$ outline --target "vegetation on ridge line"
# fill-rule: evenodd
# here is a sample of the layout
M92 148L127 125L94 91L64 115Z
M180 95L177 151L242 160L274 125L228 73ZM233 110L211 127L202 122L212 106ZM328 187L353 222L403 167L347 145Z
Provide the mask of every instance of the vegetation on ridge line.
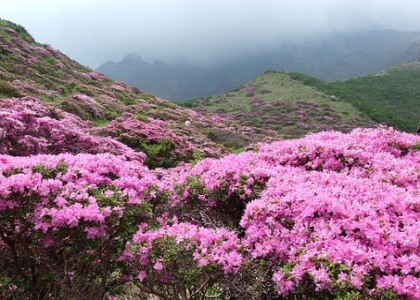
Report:
M365 113L373 120L379 123L387 124L403 131L414 132L420 119L420 62L414 62L412 63L399 66L370 75L338 82L327 83L312 77L302 74L292 73L293 78L301 81L307 85L314 87L323 92L337 97L342 101L347 101L353 104L357 108Z
M254 126L264 129L270 129L284 137L299 137L311 132L326 130L339 130L345 132L357 127L370 127L375 126L375 122L359 111L350 103L342 101L336 101L329 95L301 82L290 73L281 71L266 71L250 82L236 89L220 95L180 102L179 104L196 110L201 113L211 114L216 113L224 116L233 115L235 120L244 126Z

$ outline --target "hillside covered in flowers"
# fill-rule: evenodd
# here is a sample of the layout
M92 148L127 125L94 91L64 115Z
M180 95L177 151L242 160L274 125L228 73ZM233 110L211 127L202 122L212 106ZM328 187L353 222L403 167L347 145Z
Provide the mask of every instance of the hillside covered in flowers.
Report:
M129 87L86 69L49 47L36 44L22 27L0 20L0 252L0 299L336 299L420 299L420 136L397 131L389 127L357 128L348 133L324 131L291 140L275 139L275 134L260 132L251 127L235 127L234 119L209 118ZM228 154L232 141L247 148L239 154Z
M7 113L36 114L35 118L49 118L54 123L69 124L68 117L73 119L70 130L81 130L86 134L97 136L108 136L123 143L137 151L145 152L149 157L151 167L163 166L168 167L176 165L178 161L191 161L198 157L218 157L232 148L239 148L276 136L274 132L258 130L251 127L238 126L235 121L215 115L209 118L188 109L183 108L173 103L146 93L136 88L126 86L123 82L117 82L85 67L48 45L36 43L22 26L0 19L0 98L8 99L12 104L2 104L2 110L8 109ZM185 127L186 120L194 126ZM223 140L214 138L215 135L223 136ZM63 124L58 126L64 130Z

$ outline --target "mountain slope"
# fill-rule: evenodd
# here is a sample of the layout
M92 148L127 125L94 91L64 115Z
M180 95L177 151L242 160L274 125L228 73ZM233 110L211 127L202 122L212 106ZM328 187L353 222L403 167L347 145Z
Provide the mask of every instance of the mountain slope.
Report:
M22 26L0 19L0 98L4 98L2 102L2 109L9 114L14 114L13 109L23 112L30 109L38 125L42 123L43 118L48 118L53 122L58 121L63 131L68 130L69 122L80 130L80 136L98 137L103 136L111 137L137 151L146 152L149 160L148 165L152 167L172 166L181 161L189 161L195 157L218 156L225 150L222 144L215 143L206 135L208 130L222 130L235 139L242 147L252 142L264 139L266 135L258 134L250 127L246 132L230 132L226 127L222 118L207 119L193 111L182 108L175 104L108 78L81 65L49 46L36 43ZM18 135L32 135L32 142L37 139L37 133L30 129L28 122ZM58 139L54 145L48 146L45 151L56 151L52 148L58 147ZM54 130L50 128L43 135L44 140ZM187 127L183 124L188 119L193 126ZM32 109L32 105L38 109L38 113ZM18 115L25 120L25 115ZM36 147L43 147L39 142ZM15 126L8 122L10 128Z
M125 56L121 62L107 62L98 67L97 71L101 72L109 76L170 100L183 100L223 93L249 81L259 74L267 70L285 70L303 73L330 82L370 74L391 66L419 59L419 32L402 32L390 30L382 31L369 31L353 33L337 33L325 36L320 36L298 43L287 43L251 56L243 57L238 53L237 59L209 66L191 65L186 63L172 64L157 61L149 63L141 59L140 55L133 54Z
M374 74L353 79L338 82L326 83L307 76L302 74L293 74L294 78L306 84L326 93L333 94L343 100L351 103L360 110L364 112L371 118L377 122L388 124L396 128L410 132L414 132L417 127L420 116L420 62L413 62L408 64L404 64L380 71Z
M220 95L180 102L183 106L190 107L201 113L215 113L235 116L235 120L245 126L254 126L273 130L285 137L298 137L310 132L325 130L337 130L345 132L357 127L370 127L376 125L367 116L357 110L349 103L339 101L331 95L321 92L293 78L293 73L281 71L266 71L253 80L235 90Z
M402 130L414 132L420 119L420 62L412 62L414 63L397 66L372 75L349 80L342 82L331 83L331 86L338 91L343 91L350 95L354 99L359 99L380 108L394 117L395 121L390 124ZM380 115L371 114L371 117L380 122L384 121Z

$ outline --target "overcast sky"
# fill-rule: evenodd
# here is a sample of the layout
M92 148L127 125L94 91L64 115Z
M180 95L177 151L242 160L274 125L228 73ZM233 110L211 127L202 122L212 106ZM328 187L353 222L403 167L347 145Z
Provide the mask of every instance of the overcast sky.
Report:
M0 0L0 18L23 25L38 42L49 44L84 65L94 68L107 61L119 61L127 54L137 51L147 61L182 59L197 62L212 62L218 59L232 57L244 51L253 52L268 46L273 46L284 40L300 40L313 34L368 29L391 29L405 31L420 31L420 1L414 0Z

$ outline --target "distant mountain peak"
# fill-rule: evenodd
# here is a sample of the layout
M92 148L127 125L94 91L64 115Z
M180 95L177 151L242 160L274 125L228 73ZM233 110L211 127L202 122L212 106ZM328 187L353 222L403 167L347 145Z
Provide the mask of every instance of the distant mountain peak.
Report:
M267 49L249 56L238 54L234 60L226 61L203 68L199 65L189 64L185 61L179 64L160 62L148 63L134 55L130 54L120 62L113 64L102 64L97 70L115 79L121 80L141 89L170 100L177 101L223 93L249 81L265 70L277 70L281 69L303 73L330 82L367 75L388 67L420 59L420 47L417 41L420 36L420 32L405 32L393 30L369 30L357 32L336 32L331 34L314 37L305 41L285 43L274 49Z

